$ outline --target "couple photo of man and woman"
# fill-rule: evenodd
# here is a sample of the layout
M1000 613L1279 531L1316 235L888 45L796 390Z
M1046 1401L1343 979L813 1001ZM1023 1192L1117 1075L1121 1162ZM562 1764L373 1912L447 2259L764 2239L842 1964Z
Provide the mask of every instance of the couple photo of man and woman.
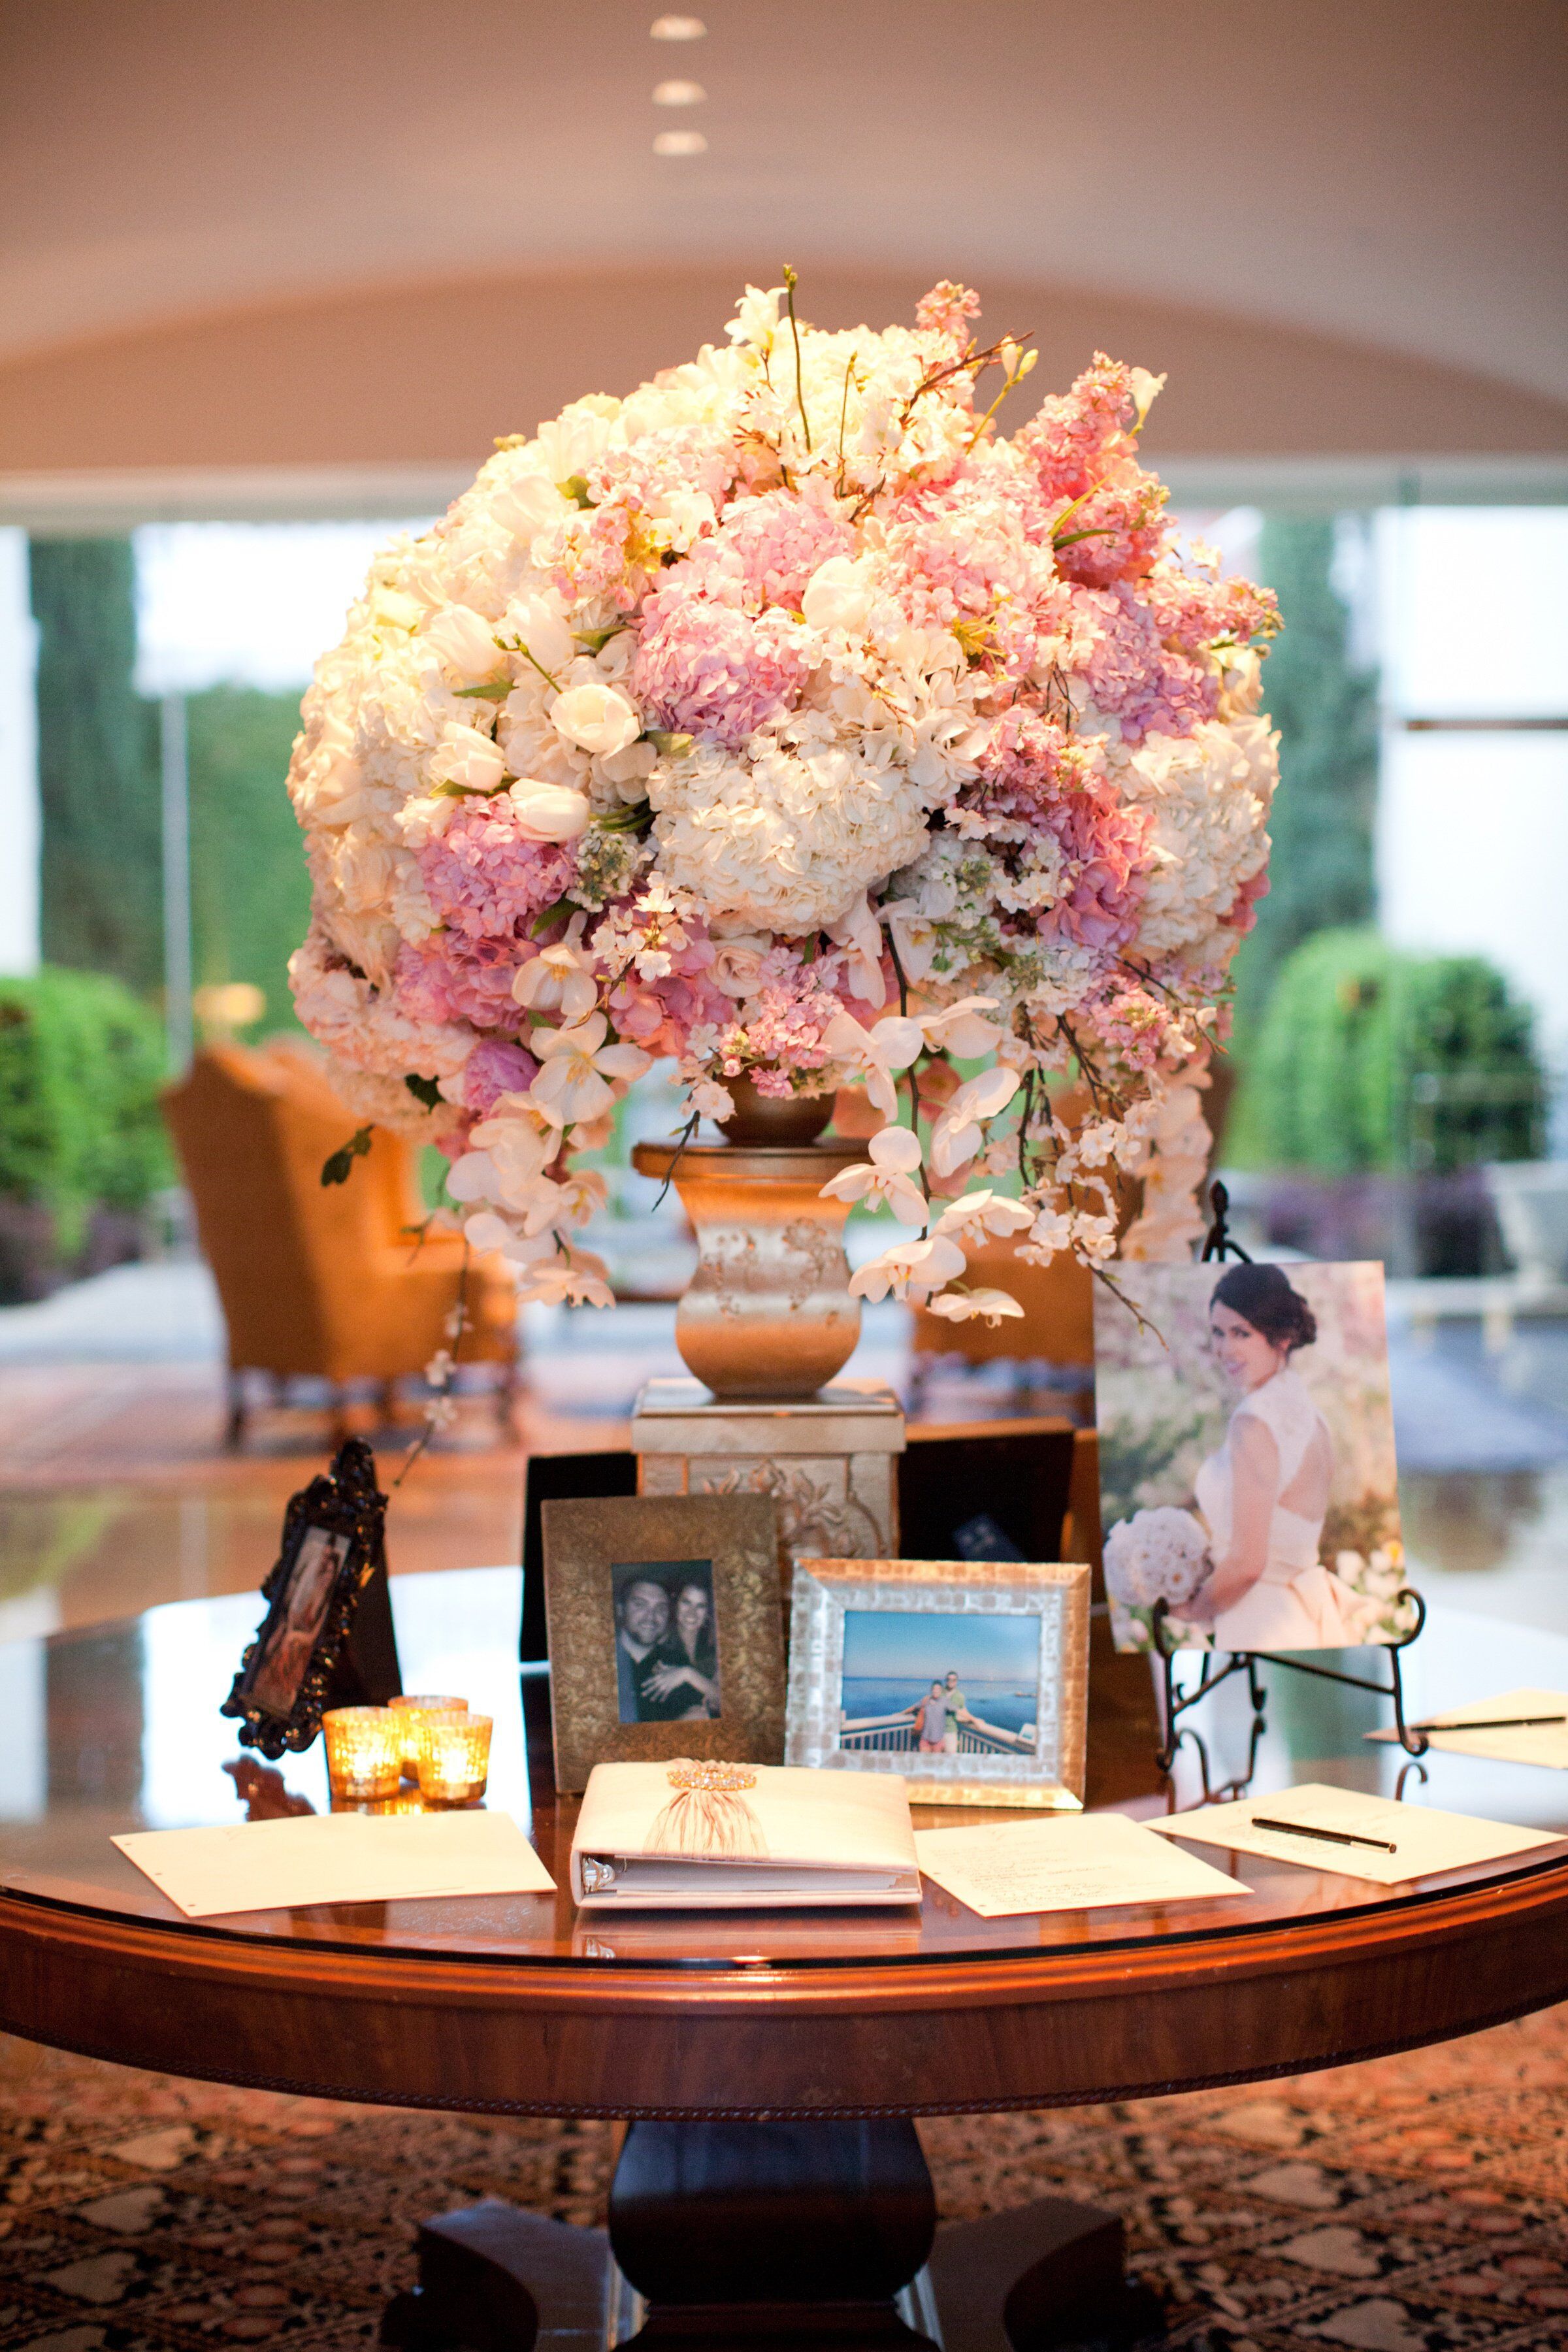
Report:
M613 1568L618 1713L623 1724L713 1720L721 1715L720 1674L715 1635L711 1562L694 1560L623 1564Z

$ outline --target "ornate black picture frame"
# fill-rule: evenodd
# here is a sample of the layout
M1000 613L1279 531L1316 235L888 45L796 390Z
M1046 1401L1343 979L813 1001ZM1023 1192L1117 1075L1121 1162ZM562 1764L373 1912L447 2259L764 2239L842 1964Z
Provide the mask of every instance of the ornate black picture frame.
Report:
M260 1590L268 1609L243 1658L221 1713L240 1719L239 1743L273 1759L307 1748L318 1735L322 1710L335 1704L384 1703L401 1688L386 1583L384 1519L387 1498L378 1488L374 1454L363 1439L351 1438L340 1448L330 1474L317 1477L287 1503L279 1556Z

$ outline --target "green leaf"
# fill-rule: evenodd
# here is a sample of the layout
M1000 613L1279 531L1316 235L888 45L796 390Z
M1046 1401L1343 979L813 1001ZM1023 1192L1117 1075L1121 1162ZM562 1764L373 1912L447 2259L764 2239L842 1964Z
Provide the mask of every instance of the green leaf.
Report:
M530 928L530 936L537 939L559 920L575 911L573 902L563 897L541 910Z
M589 655L595 655L616 635L624 632L630 624L619 623L599 629L574 631L574 638Z
M512 682L510 677L500 677L484 683L455 690L457 698L481 698L499 704L505 701L512 690Z
M597 503L589 496L586 477L578 472L555 485L561 495L575 503L580 509L590 509Z
M1096 536L1116 536L1117 532L1108 528L1083 530L1054 539L1052 543L1055 548L1065 548Z
M414 1074L405 1076L404 1083L408 1091L428 1109L435 1109L442 1099L438 1084L436 1080Z
M371 1147L373 1129L367 1126L359 1129L343 1147L328 1157L321 1168L320 1183L324 1187L346 1183L350 1176L353 1160L367 1154Z
M645 731L645 740L649 740L662 756L681 757L692 748L694 738L690 733L649 730Z

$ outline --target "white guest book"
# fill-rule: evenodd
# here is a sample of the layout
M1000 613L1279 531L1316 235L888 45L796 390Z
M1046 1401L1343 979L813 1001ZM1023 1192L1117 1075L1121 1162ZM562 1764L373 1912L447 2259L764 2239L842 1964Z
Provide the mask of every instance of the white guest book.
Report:
M764 1907L919 1904L920 1875L904 1781L805 1769L660 1762L600 1763L589 1778L571 1852L571 1890L580 1906L609 1909Z

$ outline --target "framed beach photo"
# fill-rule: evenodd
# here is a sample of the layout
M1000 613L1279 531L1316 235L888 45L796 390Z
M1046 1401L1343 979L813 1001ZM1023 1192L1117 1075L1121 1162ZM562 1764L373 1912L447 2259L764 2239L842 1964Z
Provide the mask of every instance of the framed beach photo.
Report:
M1150 1649L1157 1603L1164 1601L1164 1646L1244 1653L1295 1652L1399 1641L1415 1623L1405 1589L1381 1263L1121 1264L1111 1269L1120 1296L1098 1285L1095 1301L1096 1385L1106 1588L1118 1649Z
M1073 1810L1081 1805L1084 1787L1089 1570L1086 1565L1005 1561L808 1559L795 1566L785 1761L796 1765L902 1776L915 1802Z
M546 1499L541 1512L557 1788L565 1792L582 1790L595 1763L686 1758L776 1765L782 1755L784 1679L776 1507L773 1496L755 1495Z
M241 1719L240 1742L271 1758L307 1748L318 1734L323 1707L336 1703L383 1703L399 1689L397 1661L385 1583L384 1528L386 1497L378 1490L374 1455L364 1440L350 1439L340 1450L331 1470L292 1496L286 1508L279 1556L260 1590L268 1610L247 1650L221 1713Z

